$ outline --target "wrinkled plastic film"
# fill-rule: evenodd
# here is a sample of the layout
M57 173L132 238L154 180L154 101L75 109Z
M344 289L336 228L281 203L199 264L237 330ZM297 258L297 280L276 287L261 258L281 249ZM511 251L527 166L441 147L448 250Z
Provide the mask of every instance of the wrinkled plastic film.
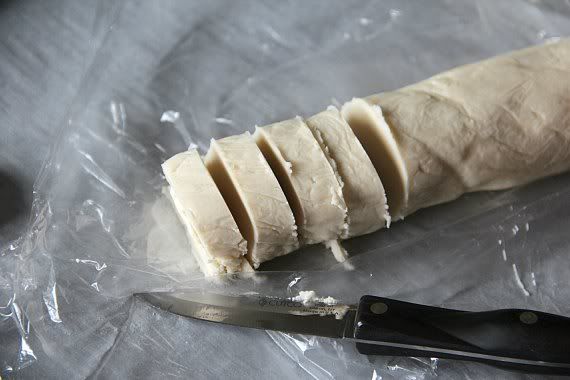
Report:
M265 369L274 377L292 375L309 378L427 378L440 374L463 376L496 376L498 370L484 365L419 358L372 358L359 355L352 344L328 339L240 329L189 320L155 309L134 297L132 293L172 289L207 289L230 294L256 293L290 297L305 289L349 303L356 303L361 295L369 294L469 310L505 307L525 307L568 315L570 290L566 285L570 221L570 178L567 174L508 191L467 195L455 202L419 212L384 230L343 243L352 258L340 265L323 246L311 246L263 265L256 278L231 276L215 283L203 278L188 248L187 237L163 191L166 184L159 165L167 158L192 146L205 153L211 140L298 115L309 116L332 104L409 84L451 67L570 34L570 8L549 3L405 4L346 2L335 4L195 4L143 5L123 2L98 14L94 35L99 36L91 64L57 142L38 179L30 227L24 237L3 248L0 267L0 326L10 331L12 345L2 346L2 374L49 361L52 369L73 377L100 376L169 375L185 377L198 373L204 377L223 376L224 367L213 368L204 357L239 350L242 363L232 362L237 375Z

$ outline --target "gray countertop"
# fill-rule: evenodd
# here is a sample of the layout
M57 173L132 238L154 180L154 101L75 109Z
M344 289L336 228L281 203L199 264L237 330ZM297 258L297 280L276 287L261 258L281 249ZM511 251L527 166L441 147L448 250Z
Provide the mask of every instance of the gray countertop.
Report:
M28 1L7 1L0 3L0 124L2 132L0 140L0 195L3 205L0 223L0 240L3 245L21 235L28 224L33 196L33 184L64 120L66 110L73 100L96 46L92 33L96 3L61 0L47 2L32 0ZM16 326L8 319L0 322L0 363L3 372L15 362L19 349L20 341ZM17 375L23 378L58 377L64 370L53 366L41 350L37 350L39 365L26 368Z
M32 186L51 145L64 120L66 110L72 102L97 42L92 40L93 14L98 10L89 4L65 0L57 0L49 2L32 1L5 1L0 6L0 123L2 130L0 153L0 167L2 178L2 196L9 212L4 212L0 230L2 240L17 238L27 221L32 198Z
M139 166L114 169L116 183L93 180L93 166L106 176L105 165L96 166L108 158L132 159L144 143L164 142L170 155L195 142L201 150L210 138L240 132L251 126L313 112L339 100L395 88L457 65L570 34L570 4L556 1L482 2L453 4L437 0L420 5L395 1L375 2L169 2L38 0L11 1L0 4L0 194L3 206L0 218L0 248L22 235L29 225L34 183L62 127L79 122L83 104L98 106L85 111L83 129L74 124L62 152L84 149L72 159L88 159L86 169L76 168L62 184L97 190L113 221L113 205L131 212L124 198L116 204L109 188L122 196L133 189L132 201L139 201L135 175L122 182L121 174L139 173L144 180L164 157L159 152ZM358 357L342 344L187 320L153 308L133 297L116 299L104 286L114 287L115 281L85 282L100 270L88 267L99 259L109 261L108 273L121 273L115 257L97 254L97 243L87 244L78 222L78 251L40 252L45 261L33 262L48 274L37 284L50 286L59 298L44 292L27 310L36 317L29 338L22 342L18 329L29 325L13 316L0 319L0 374L22 378L143 378L147 377L240 378L408 378L436 376L435 370L424 362L387 362ZM559 302L570 297L559 279L567 275L556 260L564 258L565 238L538 225L509 239L509 260L516 262L531 296L525 298L512 276L517 267L504 262L496 245L508 223L543 222L567 200L553 199L568 190L569 178L564 176L539 183L530 190L494 195L477 195L410 218L405 226L395 225L388 236L379 234L348 242L348 246L365 252L353 261L371 276L361 289L425 303L470 308L518 305L565 313L570 309ZM445 377L520 377L480 365L472 366L441 361L436 371ZM6 248L0 252L0 308L9 303L18 259ZM424 244L435 253L427 259L424 246L408 247L401 260L389 248L396 242L433 234ZM180 110L184 134L159 125L160 111ZM88 214L93 210L54 195L52 202L86 213L85 223L100 222ZM23 342L28 345L32 364L14 373ZM69 227L55 209L52 229ZM60 315L45 314L56 299L60 301ZM454 216L475 210L472 220L465 217L457 224ZM554 215L563 227L567 208ZM82 195L63 189L66 196L83 200ZM443 227L432 228L435 216ZM534 193L543 197L531 205ZM103 238L126 237L118 233ZM530 251L543 254L530 258ZM74 176L85 180L74 184ZM535 230L544 235L532 238ZM32 333L35 325L42 334ZM124 115L127 126L119 124ZM85 101L93 93L93 103Z

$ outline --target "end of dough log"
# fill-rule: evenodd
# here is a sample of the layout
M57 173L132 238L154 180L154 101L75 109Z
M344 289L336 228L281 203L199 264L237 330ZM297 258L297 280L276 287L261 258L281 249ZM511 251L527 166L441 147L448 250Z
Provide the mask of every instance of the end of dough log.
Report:
M196 150L192 150L175 155L164 163L162 167L169 186L169 195L179 218L186 230L195 257L202 271L207 275L214 275L242 271L247 262L244 256L247 252L246 243L231 213L217 187Z

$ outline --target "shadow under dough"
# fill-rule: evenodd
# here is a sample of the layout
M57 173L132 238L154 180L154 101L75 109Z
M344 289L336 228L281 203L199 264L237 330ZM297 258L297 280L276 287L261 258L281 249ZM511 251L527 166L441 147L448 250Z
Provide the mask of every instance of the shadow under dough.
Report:
M29 201L25 195L26 193L24 183L15 176L0 171L0 201L2 206L0 208L0 238L5 241L14 239L18 237L24 224L25 224L29 210Z

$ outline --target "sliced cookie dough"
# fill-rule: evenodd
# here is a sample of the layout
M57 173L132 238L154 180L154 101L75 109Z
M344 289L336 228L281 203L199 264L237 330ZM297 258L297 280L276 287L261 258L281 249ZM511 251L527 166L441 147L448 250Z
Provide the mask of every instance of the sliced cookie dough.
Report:
M333 170L320 146L303 120L299 117L262 127L257 127L254 137L258 145L277 177L292 207L296 220L301 242L307 244L318 243L336 239L342 234L345 227L346 207L342 194L342 190Z
M192 247L192 251L203 273L210 275L239 272L250 266L244 256L247 251L247 244L223 198L210 175L197 151L191 150L173 156L162 165L163 171L169 184L169 193L177 213L188 234Z
M206 165L235 219L240 230L248 243L248 250L247 257L255 269L263 262L288 253L298 248L298 241L294 216L286 198L272 170L250 134L247 132L241 135L231 136L218 140L212 140L209 151L205 157Z
M390 219L386 197L383 185L370 159L349 126L336 108L331 106L326 110L307 119L307 124L324 151L330 158L331 164L338 174L343 184L343 196L347 206L347 228L342 237L347 238L370 233L386 226Z
M407 203L408 191L408 179L405 164L395 139L388 125L384 119L381 108L377 105L368 103L365 99L355 98L341 106L341 114L357 137L368 155L382 181L386 194L391 216L396 220L402 217L401 212Z

